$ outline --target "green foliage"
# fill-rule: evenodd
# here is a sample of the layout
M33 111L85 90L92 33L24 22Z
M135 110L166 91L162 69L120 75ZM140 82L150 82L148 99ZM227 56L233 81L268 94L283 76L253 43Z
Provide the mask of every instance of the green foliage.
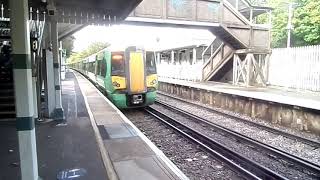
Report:
M294 28L291 35L291 45L296 46L313 45L320 44L320 1L316 0L268 0L268 6L274 8L272 15L272 47L286 47L287 35L288 13L288 2L294 2L295 4L293 14L292 23Z
M95 42L88 46L88 48L80 52L74 53L72 53L70 57L67 59L67 63L71 63L80 61L89 56L96 53L105 48L109 46L110 45L109 43L99 42Z
M301 44L314 45L320 44L320 1L316 0L301 0L297 1L299 3L299 7L296 8L295 14L295 18L293 22L295 27L294 32L294 34L300 39L297 43Z
M66 56L67 58L70 57L71 54L74 47L73 43L74 44L75 37L74 36L70 36L68 37L63 40L62 41L62 46L65 50L66 48Z

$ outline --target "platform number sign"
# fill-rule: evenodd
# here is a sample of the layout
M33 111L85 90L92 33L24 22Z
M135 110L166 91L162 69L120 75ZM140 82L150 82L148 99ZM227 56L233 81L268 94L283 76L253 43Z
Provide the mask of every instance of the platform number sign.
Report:
M0 39L10 39L10 33L11 33L10 29L10 25L9 21L0 21Z
M32 38L31 41L31 45L33 53L34 52L36 52L38 48L38 40L36 38Z

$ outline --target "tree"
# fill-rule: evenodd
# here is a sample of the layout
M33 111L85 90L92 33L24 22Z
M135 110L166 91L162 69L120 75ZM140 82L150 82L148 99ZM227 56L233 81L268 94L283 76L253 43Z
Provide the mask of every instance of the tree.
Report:
M70 36L68 37L63 40L62 41L62 46L65 50L66 48L66 56L67 58L70 57L71 54L74 47L74 42L75 38L74 36Z
M294 26L295 26L294 33L297 38L296 44L299 45L313 45L320 44L320 1L316 0L297 0L298 4L298 6L295 12L295 13Z
M93 54L98 52L103 49L107 48L110 44L109 43L101 42L95 42L91 44L90 44L87 49L84 50L80 52L74 53L72 53L70 57L67 60L68 63L71 63L76 62L82 60L87 57Z
M316 0L268 0L267 4L274 9L272 13L272 47L286 47L287 36L288 12L288 2L295 2L295 7L293 13L294 15L292 20L294 28L291 35L292 38L291 43L292 46L299 46L320 44L320 1Z

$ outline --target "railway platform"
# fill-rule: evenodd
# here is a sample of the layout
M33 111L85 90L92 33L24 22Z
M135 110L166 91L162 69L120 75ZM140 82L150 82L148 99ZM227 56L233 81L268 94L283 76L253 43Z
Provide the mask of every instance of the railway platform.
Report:
M311 131L317 134L320 134L320 96L315 93L302 93L283 88L263 87L248 87L234 86L230 84L210 82L197 82L159 77L159 90L167 93L176 95L181 97L187 99L212 106L241 113L256 118L264 119L272 122L278 124L295 128L306 131Z
M102 157L110 179L116 178L125 180L132 179L188 179L152 142L123 115L121 111L114 106L93 84L79 73L74 71L78 83L85 100L86 107L88 111L92 126L95 131L96 137L101 151Z
M64 82L62 80L62 87L63 91L62 96L62 105L65 111L66 120L57 122L49 119L43 122L36 122L36 135L38 163L39 176L43 179L58 179L59 173L66 172L78 169L82 169L79 179L108 179L99 150L99 148L95 140L95 135L91 125L88 113L86 109L84 99L81 93L77 82L72 74L68 73ZM16 125L15 120L11 122L0 122L0 135L4 138L0 138L1 147L0 150L0 180L17 180L22 179L20 171L21 164L19 158L19 153L18 138L16 130Z
M66 121L61 121L47 120L43 122L37 122L36 127L38 163L39 176L43 179L62 179L63 173L65 179L74 175L79 175L79 179L97 179L95 180L115 179L187 179L185 175L153 144L107 99L86 79L78 73L66 72L66 78L62 83L62 104L65 111ZM9 180L21 179L19 157L18 138L16 134L15 122L0 122L0 134L7 138L1 138L0 156L2 160L0 163L0 180Z

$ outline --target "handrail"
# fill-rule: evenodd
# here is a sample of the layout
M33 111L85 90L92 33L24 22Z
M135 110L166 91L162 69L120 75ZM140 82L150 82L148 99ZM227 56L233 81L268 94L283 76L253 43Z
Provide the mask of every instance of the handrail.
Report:
M224 45L224 43L222 43L216 50L208 59L203 65L202 68L203 70L207 64L215 57L222 48Z
M211 46L212 46L216 39L213 41L212 42L208 47L207 45L207 47L202 53L202 62L205 54ZM212 53L212 52L211 51L211 53Z
M207 51L210 49L210 56L212 56L212 54L219 48L220 44L217 48L217 49L213 49L213 46L218 43L221 44L222 42L220 39L216 38L215 39L202 53L202 60L203 64L205 61L204 57Z
M267 9L271 10L272 8L256 6L252 5L251 3L246 0L239 0L237 1L241 1L246 7L247 8L239 9L239 4L238 2L235 6L230 2L228 1L230 0L223 0L223 3L230 6L229 8L233 8L234 11L237 11L243 16L239 18L242 18L240 19L245 18L245 20L250 22L251 23L247 23L252 26L253 25L259 25L254 23L253 22L252 18L253 14L252 14L254 10L261 10L259 9L267 10ZM244 16L241 12L241 10L245 9L248 8L249 8L251 12L250 13L250 17L248 18ZM266 12L267 14L267 11Z

